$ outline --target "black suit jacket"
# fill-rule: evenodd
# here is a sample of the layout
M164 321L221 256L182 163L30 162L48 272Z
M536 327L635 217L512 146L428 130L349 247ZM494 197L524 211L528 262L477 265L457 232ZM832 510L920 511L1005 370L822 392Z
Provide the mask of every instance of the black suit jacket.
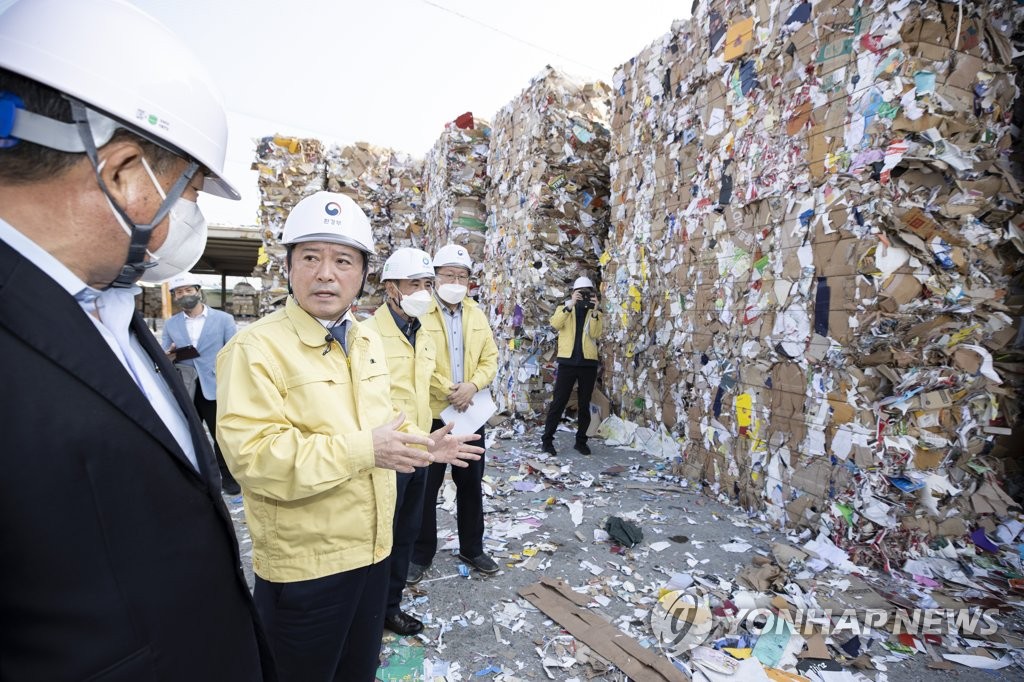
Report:
M191 426L200 472L190 464L174 438L73 297L4 242L0 241L0 588L0 681L84 680L251 681L273 679L272 665L243 575L233 525L221 497L215 458L183 386L140 316L135 315L133 331L171 386Z

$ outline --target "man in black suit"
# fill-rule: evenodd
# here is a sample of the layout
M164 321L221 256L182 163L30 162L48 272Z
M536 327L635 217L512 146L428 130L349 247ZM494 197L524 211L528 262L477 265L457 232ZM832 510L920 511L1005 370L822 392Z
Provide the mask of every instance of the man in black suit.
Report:
M199 190L237 198L237 192L221 177L227 133L223 107L195 59L170 32L133 6L116 0L21 0L0 15L0 369L3 382L0 411L0 680L258 681L276 678L243 574L232 522L221 498L218 467L191 400L157 342L134 309L137 280L162 280L190 267L205 248L205 223L194 201ZM96 29L110 32L97 41Z

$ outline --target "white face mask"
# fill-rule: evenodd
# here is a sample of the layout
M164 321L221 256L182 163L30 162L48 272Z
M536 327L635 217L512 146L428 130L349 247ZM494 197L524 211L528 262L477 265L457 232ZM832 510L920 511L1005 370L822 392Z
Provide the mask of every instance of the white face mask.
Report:
M159 283L181 273L191 269L203 254L207 242L208 225L197 203L180 197L173 205L168 214L168 232L163 244L155 252L146 251L156 265L146 269L140 280L149 283ZM166 199L166 194L145 159L141 160L161 199ZM130 237L132 230L107 198L115 218Z
M402 310L408 315L415 318L419 318L428 314L434 309L434 300L429 291L425 290L421 290L409 295L403 295L399 303Z
M442 300L451 305L455 305L461 302L466 296L468 289L465 285L449 283L440 285L437 289L438 295Z

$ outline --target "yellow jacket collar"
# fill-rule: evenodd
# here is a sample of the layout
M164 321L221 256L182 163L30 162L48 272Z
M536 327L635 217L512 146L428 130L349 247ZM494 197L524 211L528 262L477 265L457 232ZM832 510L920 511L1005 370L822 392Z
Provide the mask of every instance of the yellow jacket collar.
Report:
M389 308L387 303L383 303L374 313L374 317L377 319L380 336L400 337L407 340L405 336L397 325Z
M312 347L323 346L328 332L321 322L301 308L292 295L286 299L286 314L293 325L300 340L305 344ZM351 328L360 337L366 336L354 317L348 312L343 319L347 319L354 323Z

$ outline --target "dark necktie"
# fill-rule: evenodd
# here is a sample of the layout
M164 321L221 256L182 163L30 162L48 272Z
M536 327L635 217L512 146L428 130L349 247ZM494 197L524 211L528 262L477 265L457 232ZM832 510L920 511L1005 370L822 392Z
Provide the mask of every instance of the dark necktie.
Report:
M345 320L340 323L330 328L330 334L339 342L343 350L347 355L347 331L349 324L349 320Z
M404 334L411 343L415 346L415 336L421 325L420 321L416 318L412 318L405 326L406 327L402 330Z

